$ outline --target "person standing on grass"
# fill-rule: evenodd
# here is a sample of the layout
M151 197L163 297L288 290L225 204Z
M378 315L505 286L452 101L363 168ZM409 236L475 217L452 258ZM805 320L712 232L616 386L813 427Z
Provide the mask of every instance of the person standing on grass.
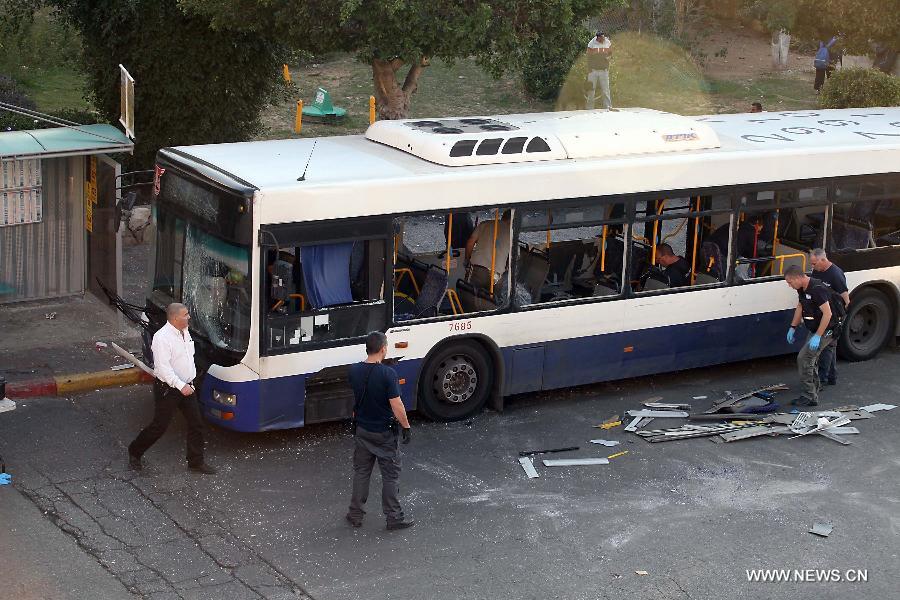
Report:
M598 85L601 92L603 108L608 110L612 108L609 78L609 63L612 52L611 47L611 42L604 32L598 31L595 37L590 40L587 46L588 80L592 85L588 93L587 104L587 109L594 109L595 101Z
M825 81L826 77L830 77L831 70L833 70L831 63L830 48L838 41L835 35L827 44L819 40L819 46L814 59L815 76L814 89L818 94Z

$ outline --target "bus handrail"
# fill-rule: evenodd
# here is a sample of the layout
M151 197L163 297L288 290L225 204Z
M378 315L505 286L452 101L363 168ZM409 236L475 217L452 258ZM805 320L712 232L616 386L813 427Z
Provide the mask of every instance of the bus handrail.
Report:
M411 269L407 267L403 267L399 268L394 268L394 278L395 276L394 284L395 290L399 285L402 280L403 275L408 275L416 292L417 296L420 294L420 290L413 273Z
M807 253L801 252L797 253L792 253L767 257L751 258L740 258L735 261L735 264L759 264L774 261L779 261L779 275L783 274L785 260L791 258L802 258L802 267L805 273L808 257Z
M455 290L448 288L446 291L447 296L450 301L451 308L455 316L463 313L461 302Z

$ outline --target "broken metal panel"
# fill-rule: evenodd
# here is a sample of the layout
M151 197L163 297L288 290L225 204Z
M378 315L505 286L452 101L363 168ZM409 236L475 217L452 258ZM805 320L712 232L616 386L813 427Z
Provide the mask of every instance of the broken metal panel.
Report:
M834 435L830 429L825 429L814 432L831 440L839 443L843 445L850 445L853 443L848 439L846 439L842 436Z
M763 435L768 435L772 433L772 428L766 425L757 425L759 426L747 427L737 431L722 433L721 436L726 443Z
M617 445L621 442L610 440L597 439L593 440L590 440L590 443L596 444L600 444L607 447L612 447Z
M813 527L809 532L822 537L828 537L833 530L833 525L829 523L816 523Z
M520 457L518 460L520 464L524 470L529 479L535 478L539 478L539 475L534 467L533 463L533 459L526 457Z
M672 410L652 410L642 409L640 410L630 410L626 411L627 416L638 417L665 418L687 418L690 414L684 411Z
M576 466L597 465L609 464L609 460L606 458L583 458L579 459L544 459L543 462L544 466L551 467Z
M830 428L829 432L836 435L858 434L860 433L859 429L855 427L845 426Z
M861 409L870 413L885 410L891 410L897 407L894 405L881 403L877 403L866 406L860 407L860 411Z
M649 408L654 409L684 410L687 411L691 410L691 404L675 403L649 402L644 402L643 405Z

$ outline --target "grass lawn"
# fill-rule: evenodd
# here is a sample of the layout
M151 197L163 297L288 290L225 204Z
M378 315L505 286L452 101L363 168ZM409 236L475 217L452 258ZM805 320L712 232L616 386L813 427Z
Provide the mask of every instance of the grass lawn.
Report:
M84 79L78 71L70 67L60 67L28 69L20 67L13 72L7 73L16 79L25 89L32 100L36 103L38 110L45 112L53 112L64 108L79 109L90 109L91 105L84 99L85 91Z
M640 106L689 115L747 111L751 102L760 101L766 110L789 110L814 108L816 103L810 74L793 71L766 73L756 79L740 80L712 79L704 75L701 68L678 46L652 36L629 33L617 34L611 74L613 104L617 107ZM447 116L484 115L540 111L579 109L584 107L583 83L587 77L583 58L575 62L555 104L526 98L516 78L509 75L497 81L482 71L473 60L463 60L450 64L440 60L433 61L420 78L418 91L412 98L411 117L418 118ZM299 99L311 103L317 87L323 87L330 92L334 104L348 110L348 117L343 125L303 123L303 137L360 133L368 126L368 100L372 87L371 70L346 54L329 56L322 64L290 68ZM293 130L296 108L296 100L270 107L263 120L268 129L260 135L260 140L295 136Z

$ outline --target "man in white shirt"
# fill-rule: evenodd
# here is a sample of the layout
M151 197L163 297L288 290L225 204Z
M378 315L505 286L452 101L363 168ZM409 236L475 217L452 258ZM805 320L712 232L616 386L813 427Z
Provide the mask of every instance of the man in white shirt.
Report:
M609 61L612 53L611 42L604 32L597 32L596 37L591 39L587 46L588 81L593 85L588 92L587 103L587 109L594 109L595 99L598 85L600 87L604 109L611 109L611 98L609 80Z
M188 331L189 311L182 303L172 303L167 308L167 323L153 335L152 350L154 362L154 393L155 407L153 420L129 446L129 466L136 471L143 468L141 457L165 432L176 409L180 409L188 425L186 458L190 470L205 474L215 474L216 470L204 461L203 425L193 381L196 376L196 367L194 361L194 343Z
M489 289L493 267L493 280L495 284L506 271L510 248L510 237L511 211L507 209L500 220L496 224L496 237L495 244L490 243L495 239L495 219L487 219L481 222L469 238L466 244L465 257L469 267L468 282L477 287Z

